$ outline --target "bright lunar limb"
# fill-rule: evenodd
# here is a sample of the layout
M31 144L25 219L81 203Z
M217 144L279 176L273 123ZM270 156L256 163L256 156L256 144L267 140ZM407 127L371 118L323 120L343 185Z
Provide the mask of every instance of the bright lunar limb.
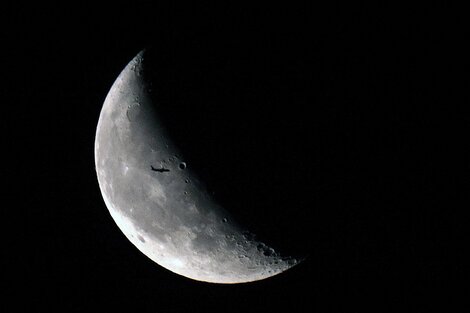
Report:
M282 256L268 245L257 240L255 236L236 223L233 217L215 201L197 176L197 169L192 169L190 160L186 160L168 135L158 113L158 108L150 97L148 83L143 75L145 52L140 52L123 70L111 88L105 100L98 122L95 143L95 165L100 188L107 207L115 222L128 239L143 253L155 262L173 272L192 279L215 283L241 283L259 280L276 275L299 263L295 258Z

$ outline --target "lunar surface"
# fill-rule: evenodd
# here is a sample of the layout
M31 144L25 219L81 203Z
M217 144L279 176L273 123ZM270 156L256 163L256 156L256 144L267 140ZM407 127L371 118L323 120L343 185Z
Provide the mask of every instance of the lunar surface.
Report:
M283 256L266 243L260 242L257 237L235 221L233 217L213 198L197 175L197 169L191 168L191 160L186 160L178 149L177 142L172 142L158 114L158 107L150 97L148 84L143 73L145 62L145 52L140 52L123 70L111 88L105 100L98 122L95 143L95 165L100 188L107 207L115 222L128 239L143 253L152 260L168 270L192 279L215 283L242 283L268 278L286 270L301 262L291 257Z

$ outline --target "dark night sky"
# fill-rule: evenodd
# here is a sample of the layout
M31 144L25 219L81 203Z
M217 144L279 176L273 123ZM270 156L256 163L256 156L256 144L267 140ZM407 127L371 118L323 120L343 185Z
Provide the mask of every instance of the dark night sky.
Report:
M240 312L248 309L333 312L388 311L429 311L438 304L454 304L465 294L457 285L463 276L464 224L461 212L469 207L470 159L467 136L469 125L468 97L458 95L469 79L458 79L463 53L462 20L450 8L431 4L427 7L321 5L298 8L219 6L167 6L151 4L130 4L103 8L85 5L53 7L6 7L1 14L4 51L1 93L6 96L3 127L7 147L2 172L7 178L6 197L10 204L3 209L4 224L12 229L6 237L8 282L10 292L21 295L6 312L21 311L104 312ZM185 111L173 119L178 138L187 145L223 202L282 245L310 254L306 262L279 276L247 285L215 285L189 280L161 268L144 256L128 241L113 222L102 199L94 169L94 137L100 110L109 88L125 65L142 49L151 47L158 53L165 75L160 77L162 98ZM198 161L199 152L208 152Z

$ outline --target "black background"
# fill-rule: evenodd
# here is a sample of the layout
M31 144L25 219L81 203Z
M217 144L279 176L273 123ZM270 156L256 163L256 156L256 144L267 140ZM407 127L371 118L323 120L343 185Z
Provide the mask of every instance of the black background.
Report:
M466 290L459 287L464 269L464 213L469 203L468 96L461 96L462 88L468 88L468 79L458 73L464 69L464 25L456 9L434 4L422 7L353 4L347 6L336 4L305 7L257 7L193 5L118 4L105 8L69 4L56 7L6 7L2 10L3 66L1 94L5 97L3 131L6 153L2 171L6 179L4 216L8 291L8 312L12 311L111 312L233 312L245 310L342 312L346 311L429 311L441 303L448 308L459 302ZM262 236L272 238L281 247L309 256L305 262L281 275L255 283L235 285L216 285L189 280L157 266L130 244L111 219L101 196L94 168L94 137L100 110L109 88L125 65L143 48L151 48L156 64L156 95L169 108L166 113L175 137L221 202Z

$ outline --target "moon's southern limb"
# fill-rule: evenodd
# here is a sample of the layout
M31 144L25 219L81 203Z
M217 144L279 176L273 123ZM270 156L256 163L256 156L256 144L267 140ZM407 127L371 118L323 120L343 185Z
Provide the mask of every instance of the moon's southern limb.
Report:
M158 116L158 111L150 97L146 80L142 74L143 69L144 52L140 52L123 70L111 88L105 100L98 122L95 143L95 164L100 188L107 207L114 220L125 235L141 252L160 265L171 271L195 280L217 283L239 283L260 280L280 273L299 263L297 259L282 256L268 245L257 240L255 236L237 224L233 217L212 198L191 167L191 161L184 159L175 142L172 142Z

